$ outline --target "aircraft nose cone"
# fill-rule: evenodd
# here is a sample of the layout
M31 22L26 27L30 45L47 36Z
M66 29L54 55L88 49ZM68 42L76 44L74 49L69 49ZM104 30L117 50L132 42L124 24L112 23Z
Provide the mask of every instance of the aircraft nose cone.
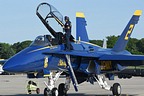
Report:
M3 67L4 72L5 71L12 72L21 72L19 71L23 70L24 66L25 62L26 64L25 60L26 59L28 59L25 57L21 58L23 57L21 56L23 55L17 55L11 58L6 62L5 63ZM23 58L24 58L25 58L24 60Z
M13 72L16 67L17 66L12 65L14 66L11 65L14 64L8 61L4 64L3 69L5 71Z
M3 67L4 70L10 72L29 72L43 69L43 57L44 59L43 55L40 54L40 56L38 52L34 52L30 53L28 53L32 51L30 50L36 50L32 47L29 47L27 48L22 51L18 53L12 57L6 62L5 63Z
M6 65L8 64L4 64L3 69L3 70L8 71L9 70L9 66Z
M32 57L30 54L26 54L30 51L28 50L31 50L31 48L27 48L22 51L18 53L12 57L6 62L5 63L3 67L4 70L10 72L22 72L25 68L26 67L30 67L28 65L30 62L31 61L35 58L33 58ZM33 59L31 60L30 61L31 58Z

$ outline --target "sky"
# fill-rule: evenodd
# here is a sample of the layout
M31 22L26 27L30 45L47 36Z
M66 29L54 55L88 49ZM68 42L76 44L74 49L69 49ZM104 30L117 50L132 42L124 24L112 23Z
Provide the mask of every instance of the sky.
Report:
M95 39L96 40L103 40L105 37L114 35L116 36L120 35L125 27L132 16L135 10L140 10L144 11L144 0L1 0L0 3L0 42L12 44L17 42L21 42L27 40L34 40L37 36L41 35L50 34L42 23L36 15L36 10L37 6L41 3L46 2L56 7L63 16L69 16L72 23L72 35L76 38L75 33L76 27L75 29L76 24L76 20L75 16L76 12L84 12L86 18L87 24L87 30L90 41L91 40ZM140 19L138 23L135 27L135 28L131 37L139 39L144 38L144 13L140 18Z

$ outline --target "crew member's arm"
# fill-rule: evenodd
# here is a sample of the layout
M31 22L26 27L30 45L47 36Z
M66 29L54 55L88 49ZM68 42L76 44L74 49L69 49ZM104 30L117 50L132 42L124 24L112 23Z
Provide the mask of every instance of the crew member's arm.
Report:
M64 29L70 29L71 27L71 22L66 22L65 27L64 25Z

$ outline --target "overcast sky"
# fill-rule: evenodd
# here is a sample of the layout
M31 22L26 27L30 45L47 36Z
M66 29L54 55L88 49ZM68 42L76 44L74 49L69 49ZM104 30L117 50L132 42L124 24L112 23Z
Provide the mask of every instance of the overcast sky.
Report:
M65 16L65 15L69 16L72 23L72 33L75 38L75 13L78 12L84 12L87 22L87 28L88 34L90 39L97 39L101 40L105 38L106 36L115 35L120 35L123 30L127 24L133 14L135 10L139 9L144 11L144 0L1 0L0 3L0 42L3 42L12 44L16 42L21 42L27 40L33 40L39 35L49 34L49 33L36 15L36 9L39 4L43 2L45 2L49 3L54 6ZM140 18L140 19L133 32L132 37L135 38L139 39L144 38L144 13Z

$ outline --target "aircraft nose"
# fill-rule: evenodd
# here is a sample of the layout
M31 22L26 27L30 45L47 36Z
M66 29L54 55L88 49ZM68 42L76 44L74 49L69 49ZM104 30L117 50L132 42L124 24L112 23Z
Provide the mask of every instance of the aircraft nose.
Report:
M18 54L16 55L11 58L6 62L5 63L3 67L4 72L5 71L12 72L20 72L24 70L24 69L26 65L26 68L29 63L28 58L29 60L28 55L23 54L21 55ZM24 58L24 59L23 60L23 58Z
M36 70L38 70L38 68L43 68L43 63L41 63L43 58L39 57L40 58L36 58L34 55L33 57L28 55L22 56L18 56L20 55L16 56L15 56L10 59L6 62L5 63L3 67L4 72L5 71L12 72L26 72Z
M39 70L43 69L43 57L44 59L43 55L39 54L42 52L37 51L39 52L34 52L30 53L32 49L33 50L37 50L32 47L27 47L29 48L25 49L19 53L10 58L7 62L6 61L3 67L4 70L10 72L26 72Z
M7 65L10 65L6 63L5 65L4 63L3 70L6 71L10 71L8 70L12 68L11 67Z
M16 62L11 62L11 60L8 61L4 64L3 69L4 71L13 72L17 69L17 65Z

